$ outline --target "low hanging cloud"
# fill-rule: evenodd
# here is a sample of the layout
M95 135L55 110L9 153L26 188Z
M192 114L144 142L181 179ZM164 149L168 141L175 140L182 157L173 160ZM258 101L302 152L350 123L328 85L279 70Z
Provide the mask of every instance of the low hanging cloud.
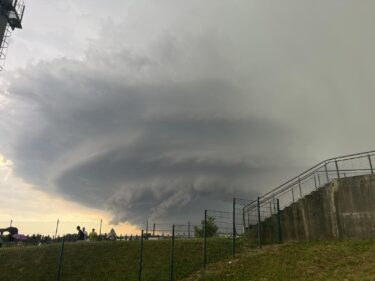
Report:
M147 218L161 221L173 218L196 217L212 201L228 201L236 194L256 195L248 184L255 181L250 178L264 170L265 158L262 153L270 152L272 147L287 146L287 129L277 122L249 115L241 109L241 101L246 102L239 96L238 89L225 77L210 78L188 81L154 81L128 82L108 77L101 77L89 72L94 70L83 67L84 63L73 61L57 60L52 63L37 65L28 80L26 72L18 79L25 79L25 83L11 89L13 102L22 106L9 113L7 122L1 125L10 128L20 126L15 144L10 144L11 159L18 159L16 167L18 173L27 180L50 192L57 193L70 200L77 201L94 208L105 208L111 212L115 223L127 221L135 224L143 222ZM157 71L162 68L156 65ZM144 58L144 62L152 58Z
M299 171L330 148L332 152L366 148L370 142L358 141L351 146L351 135L340 145L335 141L346 134L346 127L336 124L351 97L344 91L340 102L325 93L330 90L332 76L328 75L325 82L319 81L323 65L313 66L314 58L307 47L321 38L319 32L308 35L298 26L282 20L287 15L300 21L306 8L296 4L294 11L287 11L280 8L271 20L267 12L273 5L242 1L235 4L219 4L215 1L183 3L180 8L165 0L154 6L147 1L140 2L129 10L129 18L122 23L107 22L99 39L92 42L81 59L62 58L43 62L12 72L6 79L9 86L0 96L0 128L4 135L0 141L2 154L14 162L15 172L25 180L43 190L89 206L110 211L115 223L124 222L139 224L148 219L163 221L175 219L198 218L204 208L220 206L220 202L227 202L234 196L253 197L269 188L292 171ZM310 41L300 46L292 44L297 34ZM304 18L306 30L315 30L314 21ZM311 13L322 14L318 4L310 9ZM308 86L316 82L316 92L313 96ZM319 135L330 136L323 147ZM327 55L325 49L314 54ZM243 12L248 9L253 16Z

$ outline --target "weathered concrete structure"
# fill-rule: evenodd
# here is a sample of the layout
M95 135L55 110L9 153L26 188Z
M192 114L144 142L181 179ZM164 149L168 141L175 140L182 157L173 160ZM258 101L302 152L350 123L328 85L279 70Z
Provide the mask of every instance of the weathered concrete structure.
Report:
M375 175L368 175L345 178L334 181L322 187L282 210L280 211L281 231L282 241L298 240L318 240L341 239L364 239L375 238ZM261 222L261 234L263 243L278 243L279 231L277 220L277 214ZM257 225L249 231L249 235L255 239L257 236Z

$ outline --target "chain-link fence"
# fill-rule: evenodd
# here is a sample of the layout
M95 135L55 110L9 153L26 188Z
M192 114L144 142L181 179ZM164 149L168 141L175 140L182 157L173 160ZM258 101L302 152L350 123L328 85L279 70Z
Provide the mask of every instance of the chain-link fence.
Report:
M232 255L234 250L233 237L234 232L233 225L233 213L231 212L220 211L210 210L206 210L202 226L204 242L204 268L208 263L212 263L220 258L226 258ZM222 243L218 243L219 239ZM217 248L218 244L221 245Z
M201 258L203 250L203 243L202 239L198 237L195 229L199 228L199 224L188 222L185 224L175 224L175 225L156 223L146 225L146 230L142 231L139 263L138 268L138 280L153 280L155 272L158 272L158 280L177 280L187 276L190 272L200 269L202 264ZM195 256L195 260L190 258Z
M237 252L242 251L247 244L245 233L245 225L244 221L245 219L243 209L246 205L252 202L252 200L237 198L233 198L233 201L231 211L205 210L204 214L204 218L202 221L202 234L204 242L203 251L203 266L205 270L207 264L231 257L235 257Z

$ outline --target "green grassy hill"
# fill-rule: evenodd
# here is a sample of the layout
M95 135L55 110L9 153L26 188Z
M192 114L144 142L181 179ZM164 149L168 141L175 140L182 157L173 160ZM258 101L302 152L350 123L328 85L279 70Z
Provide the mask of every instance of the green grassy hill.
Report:
M245 253L238 259L232 262L228 261L215 264L210 266L205 275L205 278L197 278L192 280L219 281L271 281L275 280L279 281L283 280L288 281L296 280L313 281L330 280L334 281L375 280L375 241L331 241L329 242L302 242L276 246L272 246L264 247L262 250L252 251Z
M129 281L138 280L140 241L129 241L126 242L67 243L65 247L62 268L62 281L78 281L82 280L93 281L111 281L124 280ZM23 281L56 281L57 263L60 251L60 245L50 245L0 249L0 280ZM170 241L144 241L143 273L142 280L147 281L153 280L158 281L169 280L170 258ZM175 280L179 280L202 268L203 241L198 239L190 240L177 240L175 246ZM209 262L215 262L230 256L232 247L230 239L209 239Z
M340 241L318 242L303 242L264 247L260 250L247 247L235 260L231 259L231 239L209 239L209 266L203 278L201 273L203 244L201 240L185 240L176 241L175 269L175 280L194 281L242 281L305 280L309 281L332 280L375 280L375 241ZM62 272L62 281L78 281L82 280L93 281L111 281L124 280L129 281L138 280L139 241L123 242L73 243L66 244ZM0 280L23 281L56 281L57 262L60 249L59 245L46 245L48 246L0 249ZM143 281L169 281L169 267L170 241L145 241L144 248ZM244 249L244 244L242 240L239 247Z

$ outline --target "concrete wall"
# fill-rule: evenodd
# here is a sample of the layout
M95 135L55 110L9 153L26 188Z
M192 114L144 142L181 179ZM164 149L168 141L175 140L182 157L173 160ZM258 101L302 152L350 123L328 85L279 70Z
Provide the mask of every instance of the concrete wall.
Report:
M375 238L375 175L367 175L347 178L336 180L313 192L281 211L281 229L283 241L296 240L319 240L342 239L364 239ZM262 239L264 243L276 243L278 239L277 215L274 215L261 223L261 229ZM251 238L257 238L257 225L248 231Z

